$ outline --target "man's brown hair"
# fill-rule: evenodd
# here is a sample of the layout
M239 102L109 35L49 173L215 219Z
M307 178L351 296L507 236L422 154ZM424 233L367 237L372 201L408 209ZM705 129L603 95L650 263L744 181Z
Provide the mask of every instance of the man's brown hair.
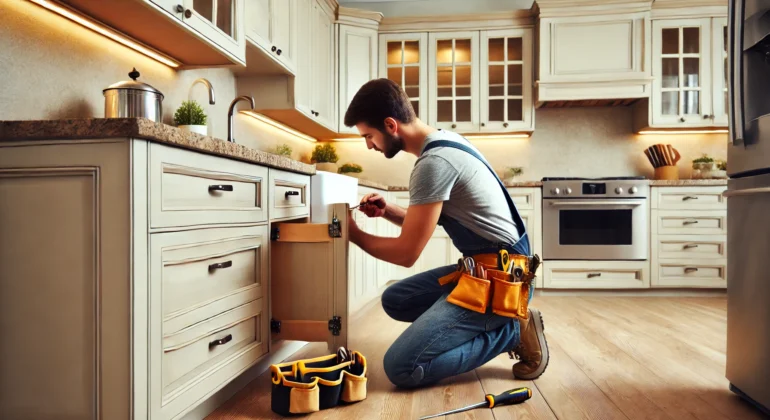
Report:
M352 100L345 114L344 123L347 127L352 127L361 122L365 123L381 132L385 132L384 119L391 117L405 124L412 123L416 116L408 97L402 88L394 82L385 78L370 80L361 87Z

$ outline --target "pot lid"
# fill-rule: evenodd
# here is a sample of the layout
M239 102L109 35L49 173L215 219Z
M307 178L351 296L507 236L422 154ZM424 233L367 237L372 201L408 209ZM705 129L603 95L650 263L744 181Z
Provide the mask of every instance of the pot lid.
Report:
M132 80L126 81L122 81L114 84L103 90L103 92L114 89L121 89L140 90L155 93L160 95L162 99L164 95L159 91L150 85L136 80L141 74L134 68L128 75Z

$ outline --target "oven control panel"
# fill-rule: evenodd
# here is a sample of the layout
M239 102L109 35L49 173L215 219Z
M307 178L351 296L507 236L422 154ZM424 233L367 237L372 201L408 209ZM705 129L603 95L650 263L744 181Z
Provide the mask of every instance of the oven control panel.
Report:
M582 194L587 195L602 195L606 194L606 183L582 183Z
M647 198L649 194L649 180L604 180L600 181L588 180L563 180L553 181L547 180L543 182L543 198Z

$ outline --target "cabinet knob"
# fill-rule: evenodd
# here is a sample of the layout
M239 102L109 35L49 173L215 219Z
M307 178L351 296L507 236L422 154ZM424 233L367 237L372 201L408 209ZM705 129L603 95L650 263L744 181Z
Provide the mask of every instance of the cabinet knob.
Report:
M276 46L272 46L271 51L274 52L275 52L277 48Z
M684 117L680 117L679 121L683 123L684 121L685 123L685 119Z
M189 9L187 9L186 11L185 9L184 16L187 18L191 18L192 14L192 11Z
M485 127L485 123L483 121L481 124L482 127Z
M505 122L503 124L504 129L505 127L506 129L509 125L509 123Z
M183 13L185 9L184 8L182 5L177 5L175 8L176 12L179 13Z
M281 49L278 49L276 52L277 55L281 55L281 51L282 53Z
M452 126L451 126L453 129L457 127L457 125L456 124L452 124Z

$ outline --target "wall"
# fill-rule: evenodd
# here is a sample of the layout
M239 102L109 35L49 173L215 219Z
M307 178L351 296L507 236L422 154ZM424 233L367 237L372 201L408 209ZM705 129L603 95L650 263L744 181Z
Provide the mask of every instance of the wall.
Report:
M135 67L141 74L138 80L148 83L164 94L163 107L164 122L173 125L173 112L189 94L202 105L208 115L209 134L222 139L227 139L227 115L229 104L235 97L235 78L228 68L186 70L176 71L147 57L27 1L16 0L0 2L1 25L0 32L0 120L58 119L104 117L104 99L102 90L119 81L130 80L128 73ZM309 154L313 145L246 116L236 114L234 135L236 142L266 151L283 142L293 147L295 159ZM216 105L209 105L207 91L204 85L196 85L190 94L190 86L199 76L208 79L215 89ZM241 102L239 109L246 105Z
M521 180L539 180L546 176L568 176L591 177L614 176L643 176L654 178L653 169L642 151L654 143L670 144L682 154L679 164L681 178L691 177L690 161L704 153L719 159L726 159L728 134L683 135L637 135L632 132L632 107L597 107L587 108L537 109L536 114L536 130L530 139L480 139L472 141L490 162L494 169L500 173L508 166L520 166L525 168ZM365 170L361 177L392 185L407 185L410 172L416 158L410 155L400 154L391 161L387 161L380 152L368 151L364 142L352 143L335 143L340 156L339 164L352 161L361 164Z

